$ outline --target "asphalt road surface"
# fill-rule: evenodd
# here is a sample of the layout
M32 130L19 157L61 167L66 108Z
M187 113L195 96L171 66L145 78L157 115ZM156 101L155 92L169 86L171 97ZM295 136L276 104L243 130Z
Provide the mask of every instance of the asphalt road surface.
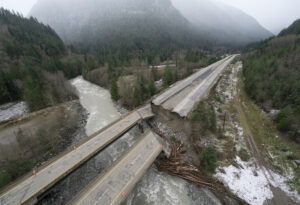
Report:
M204 76L202 76L202 80L191 93L178 104L172 111L177 113L182 117L187 116L192 109L193 109L194 105L202 99L214 84L221 73L227 66L235 57L236 56L233 56L223 62L215 68L208 74Z
M171 97L185 88L190 85L194 81L203 75L207 75L208 72L213 68L224 61L226 59L223 59L207 67L202 69L189 77L173 85L172 84L170 88L160 95L156 97L153 101L154 104L156 105L160 105Z
M149 132L145 135L138 141L119 159L104 173L101 175L91 184L83 191L79 195L74 198L70 204L85 205L91 205L89 204L98 205L102 205L107 204L111 205L120 204L132 190L136 184L138 182L160 153L162 150L162 145L159 141L157 136L151 132Z
M207 67L200 70L194 74L187 78L173 85L167 90L158 96L153 100L153 104L162 106L163 108L177 113L182 117L187 116L197 102L198 102L205 96L216 81L221 73L227 66L235 57L237 55L233 55L219 61Z

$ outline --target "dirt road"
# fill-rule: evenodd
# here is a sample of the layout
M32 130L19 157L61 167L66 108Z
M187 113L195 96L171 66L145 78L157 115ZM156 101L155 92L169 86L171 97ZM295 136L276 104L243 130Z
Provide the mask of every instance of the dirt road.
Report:
M274 180L272 173L268 164L263 157L253 137L253 133L254 133L249 124L246 117L242 102L244 101L240 98L240 94L239 92L234 100L234 104L238 113L238 117L241 124L245 132L245 135L248 143L249 149L251 153L254 158L257 165L260 168L268 182L274 197L270 200L266 200L263 205L297 205L297 203L292 201L289 196L287 196L285 192L283 192L280 188L274 187L270 181Z

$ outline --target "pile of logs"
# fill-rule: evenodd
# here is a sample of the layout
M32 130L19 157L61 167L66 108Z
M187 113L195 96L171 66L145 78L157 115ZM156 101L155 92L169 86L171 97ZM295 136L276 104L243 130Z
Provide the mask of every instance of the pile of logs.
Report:
M171 174L172 175L177 176L184 179L194 183L199 186L203 186L213 190L216 190L215 186L211 183L205 182L204 176L205 176L199 169L194 166L183 161L181 155L185 153L185 151L181 149L183 148L183 143L171 143L171 154L169 158L164 158L158 161L157 166L159 171L165 171Z

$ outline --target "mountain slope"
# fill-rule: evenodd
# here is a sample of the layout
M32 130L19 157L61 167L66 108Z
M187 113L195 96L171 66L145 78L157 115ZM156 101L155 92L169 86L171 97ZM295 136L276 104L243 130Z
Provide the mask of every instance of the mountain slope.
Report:
M81 71L81 67L79 67L71 60L63 60L71 57L72 55L68 48L66 48L63 42L58 36L53 29L40 23L34 18L27 19L19 15L4 9L0 8L0 54L1 58L0 65L0 103L4 103L21 99L26 101L28 106L29 110L33 111L65 101L76 98L73 90L64 76L71 77L77 76Z
M80 0L39 0L29 14L36 17L41 21L53 27L65 42L76 46L86 51L93 51L102 54L108 54L117 53L119 58L128 58L128 55L133 55L140 54L152 57L156 55L163 56L169 56L175 48L186 48L191 47L236 46L244 45L247 43L263 39L272 34L264 29L253 19L239 11L225 6L219 7L211 2L207 3L192 1L188 2L184 1L183 5L177 7L179 0ZM188 15L190 10L193 15L194 19ZM252 27L249 30L247 23ZM232 16L231 13L238 13ZM236 18L240 19L238 22Z
M299 19L295 21L294 21L292 25L291 25L287 28L283 30L279 33L279 36L289 35L293 34L298 35L300 34L300 19Z
M243 71L245 78L245 88L249 95L260 105L266 110L269 111L273 109L280 110L274 119L279 129L287 134L296 141L300 142L300 68L300 35L286 35L284 36L276 37L262 42L253 49L244 54L243 53L244 65Z
M30 14L36 17L43 22L52 26L58 33L66 43L74 45L87 51L95 51L102 54L119 52L121 55L129 51L133 53L146 53L153 51L163 54L162 50L167 53L175 47L179 46L182 47L195 45L192 29L186 19L174 8L169 0L121 0L101 0L97 1L91 0L40 0L33 8Z
M245 45L251 42L259 41L271 36L272 34L260 25L255 19L239 10L216 1L210 0L188 0L184 1L178 0L172 0L174 7L178 9L183 15L187 19L202 33L207 34L213 40L218 44L233 45Z

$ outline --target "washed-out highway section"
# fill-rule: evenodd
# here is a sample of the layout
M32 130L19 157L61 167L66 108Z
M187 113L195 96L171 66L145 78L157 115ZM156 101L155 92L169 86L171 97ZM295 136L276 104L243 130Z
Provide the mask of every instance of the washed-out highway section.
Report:
M29 177L25 179L18 184L14 185L12 188L5 192L0 196L0 204L11 205L23 204L27 202L32 202L36 200L36 197L48 189L76 168L119 137L141 120L149 118L154 116L151 109L150 104L137 110L132 112L123 118L117 121L103 130L87 141L76 148L72 151L62 156L47 166L42 169L37 171L36 174Z

